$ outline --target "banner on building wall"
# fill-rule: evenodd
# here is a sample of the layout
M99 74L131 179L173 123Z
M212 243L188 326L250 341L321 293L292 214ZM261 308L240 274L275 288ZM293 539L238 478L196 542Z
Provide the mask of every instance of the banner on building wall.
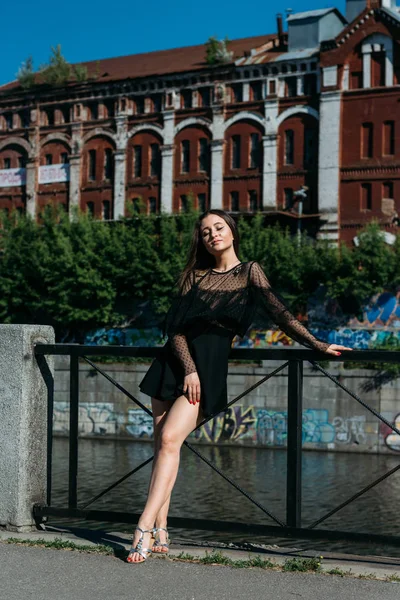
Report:
M12 169L4 169L0 170L0 187L11 187L22 186L26 184L26 168L14 168Z
M39 184L45 184L59 182L68 182L70 177L70 173L69 164L64 164L60 163L60 164L47 165L39 167Z

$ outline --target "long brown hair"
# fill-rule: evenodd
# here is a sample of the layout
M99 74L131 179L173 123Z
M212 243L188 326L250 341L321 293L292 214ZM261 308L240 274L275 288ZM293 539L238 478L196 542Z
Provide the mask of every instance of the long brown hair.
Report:
M200 215L195 225L191 245L188 256L187 262L178 280L178 286L181 290L190 271L194 269L201 270L205 270L215 266L215 257L208 251L204 245L200 230L202 220L210 214L214 214L220 216L228 225L232 232L234 249L237 256L239 255L239 232L235 220L225 211L218 209L210 209Z

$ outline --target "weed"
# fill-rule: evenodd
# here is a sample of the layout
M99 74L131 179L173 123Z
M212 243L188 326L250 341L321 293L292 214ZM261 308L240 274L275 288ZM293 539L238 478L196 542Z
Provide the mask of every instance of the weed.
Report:
M291 571L300 572L314 571L316 572L321 570L321 561L322 557L315 557L313 558L292 558L286 560L283 566L283 571L287 572Z
M11 537L4 540L4 543L28 546L34 546L60 550L69 550L99 554L111 555L115 555L114 549L109 546L103 545L90 546L88 545L80 545L73 542L56 538L53 540L46 540L41 538L34 540L15 538Z

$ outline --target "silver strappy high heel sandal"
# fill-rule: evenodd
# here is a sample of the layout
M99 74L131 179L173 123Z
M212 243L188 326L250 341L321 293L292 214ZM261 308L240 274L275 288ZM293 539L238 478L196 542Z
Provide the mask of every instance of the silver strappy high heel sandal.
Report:
M141 563L145 561L149 556L152 552L152 548L143 548L143 537L145 533L152 533L152 539L154 539L154 529L143 530L138 525L134 531L138 530L141 532L139 540L134 548L133 543L130 549L128 554L127 561L131 564ZM129 556L135 552L142 556L143 560L135 561L128 561Z
M165 528L154 528L154 538L155 540L153 546L153 551L155 547L156 548L166 548L166 550L156 550L155 552L158 554L168 554L170 541L168 530ZM157 538L157 533L161 531L165 531L167 535L167 540L165 543L161 543Z

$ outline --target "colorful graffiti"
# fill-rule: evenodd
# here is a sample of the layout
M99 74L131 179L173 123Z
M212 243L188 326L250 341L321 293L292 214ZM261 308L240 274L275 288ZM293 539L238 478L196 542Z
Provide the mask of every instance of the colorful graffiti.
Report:
M149 438L153 438L153 418L141 409L137 408L138 409L129 409L127 417L127 423L125 427L127 433L133 437L138 439Z
M234 406L229 408L225 412L208 422L194 433L195 438L204 440L215 443L225 441L235 442L239 440L255 438L255 428L256 418L253 407Z
M396 452L400 452L400 435L399 435L386 425L387 424L382 423L381 426L381 430L380 430L384 437L384 442L387 447L391 450ZM400 430L400 413L394 417L393 424L396 428Z

